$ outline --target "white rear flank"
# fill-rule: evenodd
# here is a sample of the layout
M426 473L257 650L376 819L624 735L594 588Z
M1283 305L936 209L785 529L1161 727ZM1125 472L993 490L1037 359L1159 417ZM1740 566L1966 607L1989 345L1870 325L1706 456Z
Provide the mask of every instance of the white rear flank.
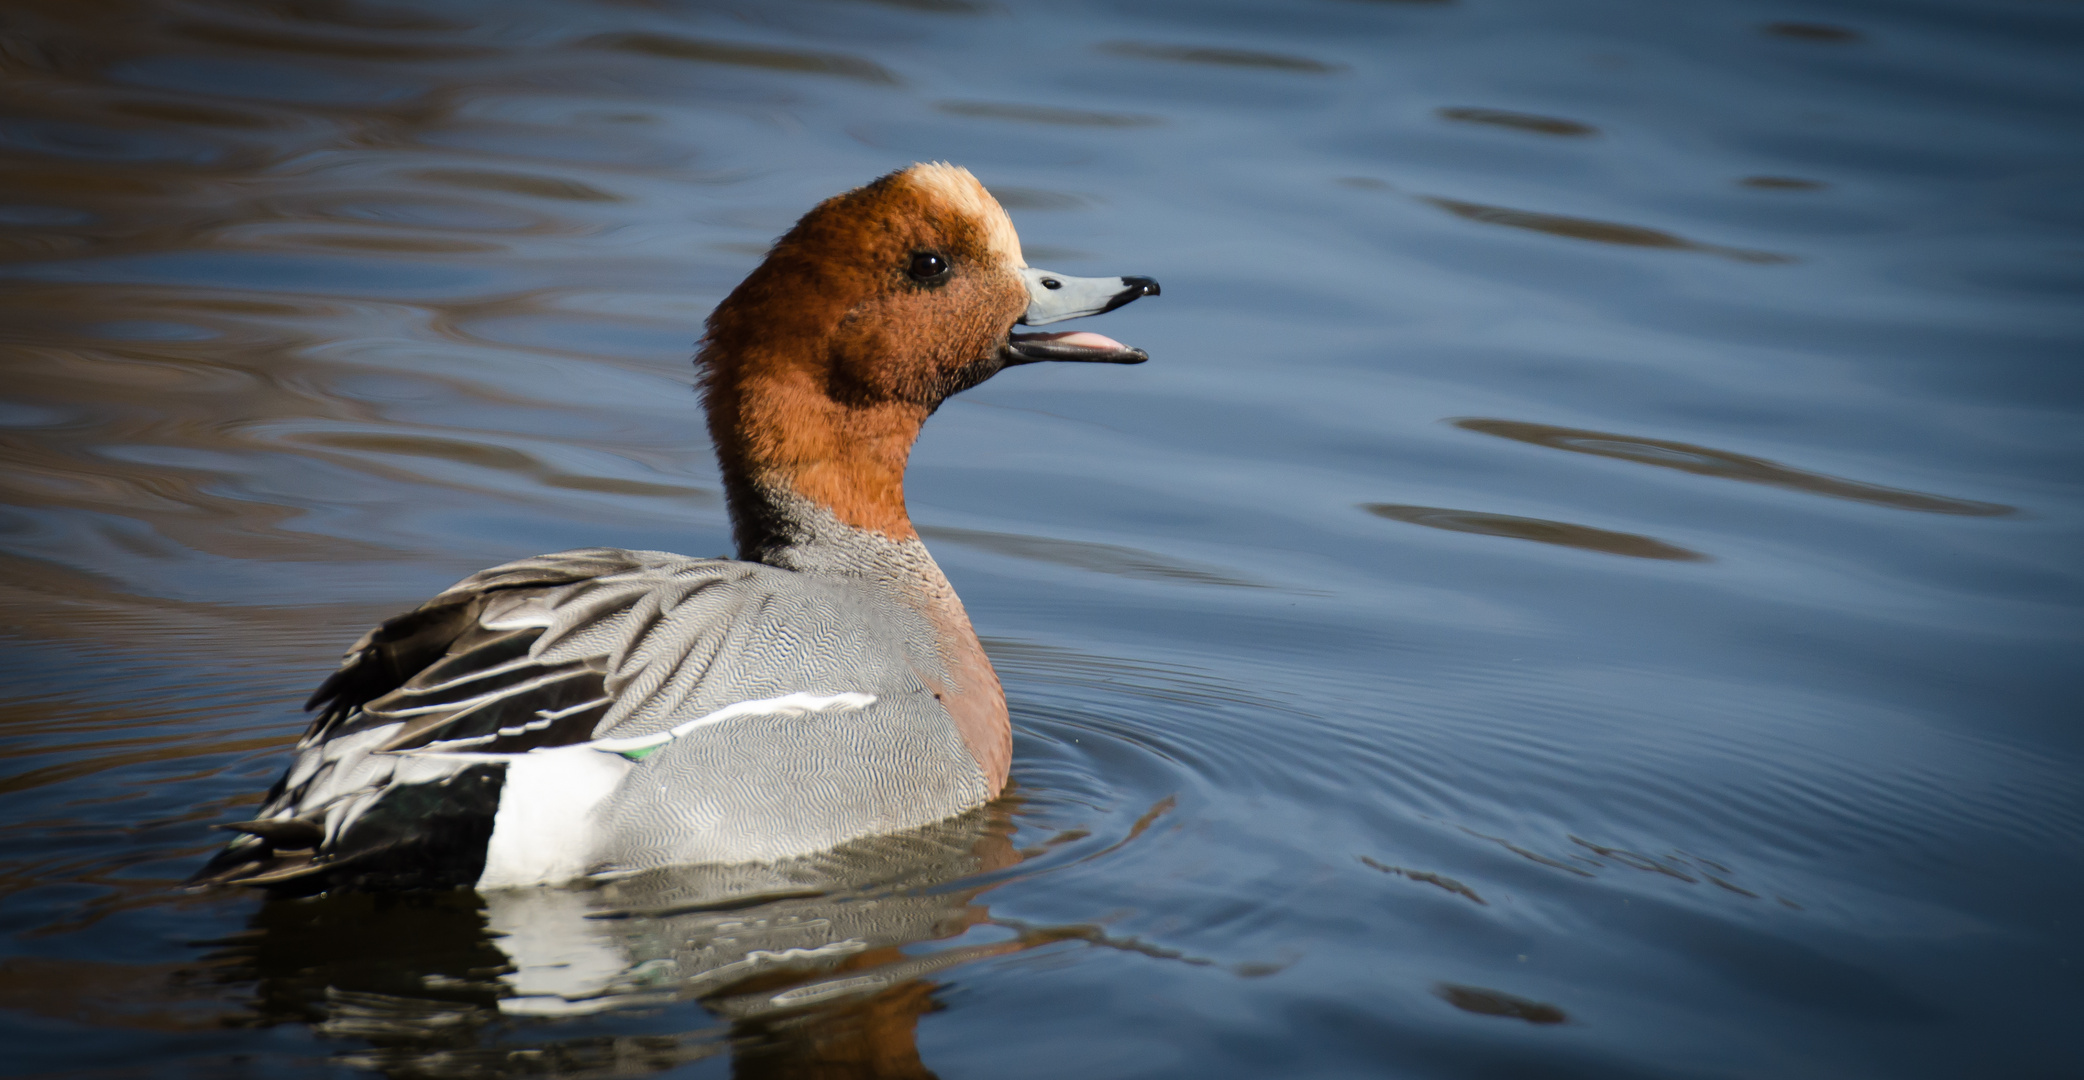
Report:
M602 832L599 809L651 751L697 730L734 718L756 715L802 715L834 709L863 709L877 701L874 695L855 693L822 695L800 692L778 697L738 702L661 732L645 736L538 749L519 754L427 754L423 756L458 761L507 763L506 774L478 888L502 888L567 882L590 873Z
M492 888L561 883L587 874L598 834L596 811L636 766L617 754L601 752L588 743L569 746L539 749L516 755L483 755L476 760L506 760L506 774L478 888Z

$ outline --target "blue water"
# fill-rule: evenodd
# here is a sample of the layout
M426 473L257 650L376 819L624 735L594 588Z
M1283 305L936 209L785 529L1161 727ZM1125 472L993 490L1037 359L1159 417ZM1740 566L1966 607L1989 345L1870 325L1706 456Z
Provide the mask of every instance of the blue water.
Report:
M1214 2L334 3L145 1L122 8L30 4L0 16L9 87L0 103L0 629L0 1044L11 1076L2055 1077L2076 1075L2084 821L2078 710L2084 551L2084 9L2051 0L1860 3ZM1014 214L1031 263L1074 274L1151 274L1165 292L1089 325L1152 353L1141 367L1026 366L950 401L924 432L907 485L913 511L1004 676L1017 730L1012 795L937 835L860 853L798 897L682 911L706 878L620 893L295 900L175 890L284 765L303 697L361 630L480 567L537 552L597 544L722 554L730 539L687 363L704 316L803 209L898 166L929 158L966 164Z

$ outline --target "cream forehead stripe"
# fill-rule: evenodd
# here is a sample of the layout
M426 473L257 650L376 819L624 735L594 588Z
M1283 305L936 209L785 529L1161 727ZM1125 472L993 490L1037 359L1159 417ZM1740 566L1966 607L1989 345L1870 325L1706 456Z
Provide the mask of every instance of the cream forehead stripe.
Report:
M976 221L985 228L987 243L993 253L1013 268L1026 267L1019 238L1010 219L989 192L967 169L944 162L916 163L902 174L914 186Z

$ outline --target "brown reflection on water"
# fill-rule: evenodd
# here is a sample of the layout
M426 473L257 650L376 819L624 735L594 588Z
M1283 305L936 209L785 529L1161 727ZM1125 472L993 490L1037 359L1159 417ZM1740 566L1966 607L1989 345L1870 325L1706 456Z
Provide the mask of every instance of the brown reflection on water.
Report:
M1724 890L1752 899L1760 899L1759 894L1727 880L1733 872L1728 867L1709 859L1677 852L1664 856L1639 853L1615 846L1598 844L1570 834L1567 839L1572 843L1601 857L1640 871L1660 874L1689 884L1704 880Z
M308 414L312 407L285 383L278 359L294 346L267 326L148 290L19 288L0 294L0 339L10 347L10 401L41 407L54 419L45 424L0 428L0 445L10 465L0 476L0 501L15 507L88 512L150 523L149 534L102 527L105 539L144 555L170 555L164 541L227 557L288 561L382 557L389 549L366 541L294 531L285 526L301 512L291 504L233 498L219 485L226 467L242 467L227 455L256 449L235 426L234 418Z
M131 592L106 578L50 563L14 558L0 560L0 610L6 613L9 631L30 640L98 645L178 663L224 665L249 678L257 671L304 663L338 649L338 640L348 639L396 612L394 603L313 604L277 607L173 599ZM292 689L301 689L312 672L292 672L279 676L293 681Z
M188 22L169 26L171 35L198 41L275 52L383 61L455 60L476 58L495 54L498 50L486 47L460 44L399 42L388 37L380 40L355 40L336 36L326 37L212 23ZM441 29L436 23L419 29Z
M1801 41L1831 44L1844 44L1858 41L1862 37L1857 31L1837 25L1807 22L1782 21L1767 24L1761 28L1764 33L1772 36Z
M1444 107L1437 110L1437 114L1448 120L1502 127L1548 135L1571 137L1587 137L1599 134L1598 129L1588 124L1560 118L1498 109L1471 107Z
M713 493L705 489L679 485L649 483L606 477L575 475L557 471L524 452L506 446L425 435L338 431L295 433L285 436L287 442L381 455L391 455L457 463L528 476L549 487L622 495L661 497L712 497Z
M934 106L940 111L952 115L1023 123L1061 126L1113 128L1150 126L1162 123L1162 118L1154 116L1075 109L1033 104L966 101L941 101Z
M838 2L858 3L905 10L939 14L962 15L976 15L1003 10L997 5L986 0L834 0Z
M1735 883L1737 872L1721 862L1679 850L1660 855L1634 851L1613 845L1598 844L1575 835L1566 835L1565 839L1571 847L1558 851L1560 858L1542 854L1504 838L1461 826L1462 831L1471 836L1491 842L1526 860L1584 878L1594 878L1617 866L1656 875L1689 885L1705 882L1726 892L1752 900L1764 900L1763 894ZM1776 894L1773 899L1789 909L1801 910L1800 904ZM1362 861L1385 871L1395 870L1363 857Z
M620 197L581 182L550 176L481 169L444 168L420 170L412 174L413 178L433 183L469 189L517 194L531 197L584 202L621 202Z
M1768 190L1802 191L1823 189L1829 185L1819 181L1790 177L1761 175L1746 177L1738 181L1739 185L1750 188Z
M708 498L704 488L555 469L490 433L485 441L366 428L395 410L434 403L524 405L528 402L494 386L426 371L390 375L387 383L409 399L398 405L325 390L345 376L374 377L323 359L321 345L368 336L370 315L438 323L416 309L126 287L19 286L0 295L0 340L11 356L9 411L0 418L0 448L10 467L0 471L0 503L22 509L75 512L73 524L139 556L170 559L184 549L233 558L282 562L393 559L398 550L379 541L335 534L301 525L317 507L380 497L341 473L282 486L300 467L282 455L384 481L435 482L450 490L511 499L515 492L403 467L415 459L471 465L530 478L542 487L623 496ZM587 441L578 435L543 437L559 443ZM146 524L144 532L117 526L122 519Z
M1383 863L1364 855L1359 857L1359 861L1373 869L1419 883L1428 884L1465 898L1481 906L1489 906L1488 902L1467 885L1453 878L1432 871L1420 871Z
M1638 558L1678 561L1708 561L1710 556L1640 535L1603 530L1565 522L1444 508L1370 502L1361 508L1376 516L1442 530L1505 537Z
M582 45L643 55L701 63L757 68L790 73L837 76L880 85L898 85L901 81L893 72L869 60L844 54L785 49L656 33L609 33L586 39Z
M920 1059L915 1031L919 1017L941 1007L934 999L937 984L913 979L867 999L804 1016L788 1016L744 1026L738 1034L732 1065L732 1077L747 1080L817 1080L825 1077L888 1080L929 1080L935 1076Z
M1791 489L1836 498L1922 512L1968 516L2000 516L2016 513L2015 508L1999 504L1963 500L1876 485L1801 470L1765 459L1686 443L1502 419L1462 418L1449 421L1462 429L1561 450L1626 460L1691 473Z
M1551 235L1615 245L1701 252L1744 262L1765 264L1794 262L1794 257L1776 253L1734 248L1697 242L1657 229L1589 219L1492 206L1433 196L1419 196L1421 200L1467 220L1545 233Z
M1568 1015L1557 1006L1514 995L1500 990L1441 982L1434 989L1435 995L1456 1008L1474 1014L1521 1020L1534 1025L1552 1025L1566 1023Z
M1314 74L1324 74L1344 70L1345 65L1285 54L1240 49L1117 41L1097 46L1098 51L1119 57Z
M206 983L199 985L187 964L138 964L17 956L0 959L0 1007L64 1024L176 1033L220 1031L236 1018Z

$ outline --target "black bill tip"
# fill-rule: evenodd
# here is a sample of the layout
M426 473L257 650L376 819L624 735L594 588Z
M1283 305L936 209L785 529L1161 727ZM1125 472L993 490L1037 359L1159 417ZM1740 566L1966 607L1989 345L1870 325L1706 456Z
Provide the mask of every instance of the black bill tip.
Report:
M1100 313L1104 314L1110 312L1144 296L1158 296L1161 292L1160 284L1153 278L1145 276L1121 276L1124 289L1108 301Z

